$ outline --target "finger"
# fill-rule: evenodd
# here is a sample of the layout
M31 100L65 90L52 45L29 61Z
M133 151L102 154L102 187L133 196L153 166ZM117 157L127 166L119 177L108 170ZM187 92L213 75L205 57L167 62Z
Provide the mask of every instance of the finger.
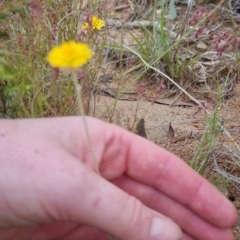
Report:
M102 231L92 227L86 226L77 226L76 224L66 223L53 223L43 224L35 226L10 229L0 229L0 240L7 240L11 239L18 240L54 240L52 239L59 240L107 240L112 239L117 240L117 239ZM196 240L184 233L181 240Z
M98 229L92 227L86 226L81 226L68 233L63 237L65 238L60 238L58 239L65 240L110 240L111 238L112 237L108 234Z
M86 226L80 226L72 223L68 223L60 222L62 223L55 222L53 223L39 224L35 226L6 229L0 229L0 240L7 240L11 239L18 240L54 240L52 239L59 240L109 240L109 234L103 232L95 228Z
M111 235L92 227L86 226L80 226L71 232L65 235L63 239L63 237L61 237L58 239L65 240L120 240ZM181 240L199 240L194 238L183 232ZM42 239L45 240L47 239Z
M78 225L71 223L57 222L53 222L55 223L48 223L40 224L32 226L25 227L9 228L1 228L0 231L0 239L3 240L7 240L11 239L18 240L48 240L59 239L63 240L65 235L69 235L79 227Z
M233 235L229 230L225 229L221 229L214 226L208 223L201 218L196 215L191 211L187 208L174 200L154 189L148 186L135 181L126 176L124 176L112 182L125 191L141 200L145 205L157 211L158 211L172 219L181 227L183 231L195 238L201 240L216 240L214 239L228 240L233 239Z
M124 172L130 177L138 181L151 186L186 206L206 220L219 227L230 227L235 224L237 217L237 212L231 203L216 189L203 178L195 172L184 162L176 156L148 141L142 138L117 127L106 124L104 128L102 127L104 137L106 145L100 168L103 176L110 180L118 177Z
M199 239L192 238L192 237L188 235L183 232L183 236L181 240L197 240Z
M78 162L83 170L74 176L66 179L65 175L60 177L65 179L60 179L65 183L61 190L56 190L54 200L56 205L54 210L51 206L44 206L44 208L50 217L54 219L74 222L86 225L93 226L121 239L131 239L142 240L149 239L176 240L180 239L181 233L180 229L174 222L155 211L145 206L138 200L120 189L93 172L82 163ZM59 182L57 178L55 182Z
M65 236L64 240L120 240L116 238L115 237L101 231L95 228L90 227L86 226L81 226ZM197 240L191 237L187 234L183 232L183 234L181 240ZM62 237L61 240L63 240Z

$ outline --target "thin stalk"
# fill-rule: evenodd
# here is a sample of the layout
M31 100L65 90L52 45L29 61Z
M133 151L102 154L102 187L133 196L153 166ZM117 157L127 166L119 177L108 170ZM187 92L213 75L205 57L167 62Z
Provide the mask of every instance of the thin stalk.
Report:
M79 84L78 83L77 73L75 72L73 73L72 74L72 78L76 94L78 105L79 106L78 113L81 117L82 116L85 132L87 140L88 149L89 149L95 165L96 171L100 176L100 173L98 163L92 147L92 145L89 133L86 119L82 102L81 89L81 85Z

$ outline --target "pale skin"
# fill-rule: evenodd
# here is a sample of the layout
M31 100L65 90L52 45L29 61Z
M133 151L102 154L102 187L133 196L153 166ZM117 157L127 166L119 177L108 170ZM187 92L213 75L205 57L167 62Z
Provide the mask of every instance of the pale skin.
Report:
M96 171L96 166L88 147L82 117L66 117L61 118L26 120L0 120L0 240L13 240L109 240L109 234L123 240L217 240L232 240L233 238L229 228L233 226L237 220L237 212L230 202L217 190L203 178L196 173L182 160L171 153L142 138L113 125L91 118L86 118L94 154L100 171L100 176Z

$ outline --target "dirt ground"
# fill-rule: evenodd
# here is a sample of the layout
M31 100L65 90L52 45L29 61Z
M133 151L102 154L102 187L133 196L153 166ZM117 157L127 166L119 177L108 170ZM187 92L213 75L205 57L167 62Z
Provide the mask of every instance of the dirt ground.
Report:
M115 112L112 122L129 130L131 123L130 119L133 119L133 115L138 104L138 111L137 113L138 119L144 117L145 123L145 132L148 139L172 152L180 157L188 163L193 159L195 150L197 145L201 139L206 125L207 116L205 112L201 111L196 114L199 109L196 105L186 107L184 106L172 106L154 103L153 104L145 99L139 102L135 101L117 100ZM224 127L230 132L236 143L240 144L240 137L239 133L240 125L239 113L240 105L240 84L237 84L235 88L233 96L229 99L224 101L221 112L221 119L225 122ZM210 157L205 173L205 177L212 182L213 179L219 179L216 185L230 201L232 201L240 215L240 190L237 183L233 181L232 182L235 186L230 183L224 184L224 181L216 171L216 167ZM233 164L226 161L228 160L231 162L231 157L227 156L231 151L226 148L220 151L222 144L225 144L234 150L234 143L227 138L225 134L222 134L219 139L219 143L216 148L216 155L218 166L224 171L236 177L240 177L240 168ZM97 101L96 110L96 116L101 117L103 108L115 102L111 96L99 96ZM236 240L240 240L240 224L233 229ZM170 121L174 132L174 138L169 132L169 125ZM140 128L136 130L141 136L143 131L143 125L140 124ZM107 116L105 120L110 120Z
M132 124L133 116L138 105L137 119L144 118L144 125L141 123L135 131L141 136L144 131L148 139L157 144L167 149L180 157L188 163L193 159L195 150L197 145L201 139L206 126L207 114L203 111L198 112L199 108L195 105L189 106L171 106L163 104L152 103L144 99L139 102L135 101L117 100L115 112L112 122L129 130ZM240 105L240 84L236 84L233 96L229 99L225 100L222 106L220 115L226 129L230 132L236 143L240 144L240 137L239 133L240 125L239 113ZM216 184L220 191L233 202L234 206L238 209L240 215L240 186L234 181L232 181L233 185L224 181L216 171L216 167L210 157L205 173L205 177L210 181L216 178ZM240 177L240 168L231 162L234 161L227 155L231 153L227 148L222 150L222 143L234 150L234 143L227 138L225 134L221 134L216 149L216 157L218 165L222 170L236 177ZM107 106L111 105L114 101L111 96L101 95L97 97L96 113L97 118L102 116L102 110ZM236 240L240 240L240 223L232 230ZM175 135L172 137L169 127L170 122ZM107 115L105 120L109 121L109 115Z
M173 93L173 88L163 89L157 93L157 97L153 97L154 93L161 80L157 79L158 85L151 84L153 81L145 77L139 81L142 85L143 91L139 90L139 85L133 85L126 90L126 87L136 73L125 76L125 80L120 83L117 79L118 71L116 64L110 72L114 71L114 76L107 72L103 77L110 77L102 85L95 99L95 106L91 108L91 115L101 118L114 123L147 138L151 141L167 149L180 157L189 164L194 157L197 145L201 142L207 124L209 115L196 104L183 94L179 96L177 92ZM240 144L240 120L239 116L240 102L240 83L238 74L236 74L232 83L231 88L224 96L222 104L219 108L218 117L219 122L232 137L231 140L227 135L220 127L218 129L216 146L209 156L206 169L204 175L208 180L215 184L218 188L234 204L240 215L240 184L238 184L240 175L240 168L239 164L240 154L240 150L236 148L236 144ZM190 82L190 87L186 90L206 108L210 115L213 112L217 102L216 86L206 84L208 81L203 72L200 71L198 75L200 80L196 82ZM132 6L130 1L118 1L111 9L115 6L117 10L112 12L113 19L125 22L133 21L142 13L141 4ZM134 42L124 29L119 28L108 32L110 37L121 39L122 43L128 45L134 45ZM214 14L207 23L207 27L216 26L220 19L226 19L218 33L224 32L225 28L229 29L229 15L219 14ZM207 38L202 37L197 43L190 47L191 51L195 53L213 50L211 49ZM194 12L200 3L202 9L213 9L212 2L197 1L197 5L193 10ZM240 240L240 221L236 227L232 229L236 240ZM223 67L224 71L220 72L219 78L220 84L226 77L230 70ZM185 14L186 6L187 5L177 5L178 12ZM134 34L139 34L137 28L133 28ZM221 176L225 173L230 181ZM119 97L117 93L122 90L123 94ZM111 20L108 23L111 30L112 24ZM212 67L206 67L206 72ZM176 23L182 19L177 18ZM217 5L220 1L214 1ZM114 61L119 57L115 56ZM108 1L112 4L114 1ZM130 3L129 7L126 3ZM205 66L211 65L209 60L209 64ZM102 109L106 109L105 113Z

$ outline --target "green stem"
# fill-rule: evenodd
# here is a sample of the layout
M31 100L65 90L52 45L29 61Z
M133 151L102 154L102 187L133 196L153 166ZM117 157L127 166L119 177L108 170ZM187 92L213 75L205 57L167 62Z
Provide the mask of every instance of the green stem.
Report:
M92 147L91 141L87 125L87 121L86 120L83 106L82 102L81 89L81 85L79 84L78 83L77 73L75 71L72 75L72 78L76 94L78 104L79 108L78 111L78 115L82 116L84 127L86 135L88 148L89 149L95 165L96 171L100 176L100 173L98 163Z

